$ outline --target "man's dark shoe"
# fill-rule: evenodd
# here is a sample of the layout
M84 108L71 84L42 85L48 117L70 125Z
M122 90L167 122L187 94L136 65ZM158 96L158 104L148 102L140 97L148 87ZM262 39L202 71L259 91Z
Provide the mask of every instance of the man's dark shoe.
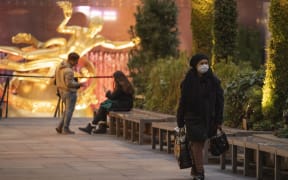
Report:
M71 134L75 134L75 132L70 130L71 129L64 129L62 133L62 134L67 135Z
M93 128L95 128L90 124L92 123L88 123L88 124L85 128L79 127L79 131L80 130L89 134L91 134Z
M107 130L103 128L99 129L101 128L93 130L93 132L91 133L96 134L105 134Z
M58 127L56 128L55 128L57 133L60 134L62 133L62 129Z

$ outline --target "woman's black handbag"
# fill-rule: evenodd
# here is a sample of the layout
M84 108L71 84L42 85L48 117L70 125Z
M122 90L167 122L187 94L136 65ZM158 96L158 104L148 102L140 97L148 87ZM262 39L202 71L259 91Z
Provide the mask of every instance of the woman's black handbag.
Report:
M178 133L176 130L175 135L174 152L174 154L178 163L180 169L183 169L192 167L192 161L190 156L189 145L188 147L188 142L185 136L185 131L181 131L181 129Z
M225 133L222 129L218 129L220 130L220 134L218 134L210 138L210 145L209 149L211 154L214 156L218 156L229 150L229 145L226 134Z

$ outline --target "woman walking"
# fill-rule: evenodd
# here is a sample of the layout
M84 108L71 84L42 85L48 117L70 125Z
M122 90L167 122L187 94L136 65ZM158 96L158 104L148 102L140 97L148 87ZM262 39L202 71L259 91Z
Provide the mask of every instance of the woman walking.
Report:
M223 90L220 84L220 80L214 75L209 65L208 57L203 54L195 54L190 61L190 68L181 84L181 93L177 113L177 123L179 128L184 128L184 124L186 127L186 137L189 142L191 153L190 153L192 161L191 175L194 180L204 180L203 152L205 141L217 133L217 129L221 127L223 116L223 109L224 103Z

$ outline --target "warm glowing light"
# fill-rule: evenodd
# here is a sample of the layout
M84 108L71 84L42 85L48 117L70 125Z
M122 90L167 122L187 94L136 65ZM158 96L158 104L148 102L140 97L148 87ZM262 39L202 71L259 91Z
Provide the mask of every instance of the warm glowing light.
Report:
M210 14L212 5L214 2L214 0L203 0L201 1L192 1L192 5L194 9L197 9L197 13L198 12L204 15L206 14Z
M91 17L102 17L102 12L98 10L92 10L89 15Z
M29 93L31 90L31 86L24 86L23 88L22 86L22 91L25 93Z
M102 10L96 9L92 7L88 6L79 6L75 7L75 12L80 12L86 15L86 16L91 18L92 17L101 17L103 20L108 21L113 21L117 20L117 15L116 11L110 10Z
M272 97L272 95L271 97L273 91L272 91L271 87L265 86L263 89L263 93L262 106L264 109L271 106L272 104L272 100L271 102Z
M87 16L89 16L91 7L89 6L79 6L75 8L76 13L77 12L80 12L86 15Z
M266 76L264 82L263 90L262 105L263 112L265 112L267 108L268 110L273 104L273 100L272 95L274 94L275 86L275 80L273 79L272 72L276 70L275 64L274 64L270 61L268 61L266 65L267 66L266 71Z
M106 20L111 20L115 21L117 16L115 11L104 11L103 19Z
M40 90L44 90L47 89L47 84L41 83L43 84L38 84L38 86Z
M75 109L78 110L86 109L88 106L87 104L76 104Z

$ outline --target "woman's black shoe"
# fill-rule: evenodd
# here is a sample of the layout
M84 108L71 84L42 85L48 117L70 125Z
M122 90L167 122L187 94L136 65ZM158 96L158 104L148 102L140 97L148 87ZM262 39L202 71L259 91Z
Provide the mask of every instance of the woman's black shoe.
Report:
M199 174L195 176L194 176L193 180L204 180L205 179L204 174Z
M85 128L79 127L79 131L80 130L89 134L91 134L92 130L92 129L95 127L90 124L92 123L88 123L88 124Z
M100 124L102 123L98 124L98 126L91 132L94 134L105 134L107 130L107 125L105 124Z

